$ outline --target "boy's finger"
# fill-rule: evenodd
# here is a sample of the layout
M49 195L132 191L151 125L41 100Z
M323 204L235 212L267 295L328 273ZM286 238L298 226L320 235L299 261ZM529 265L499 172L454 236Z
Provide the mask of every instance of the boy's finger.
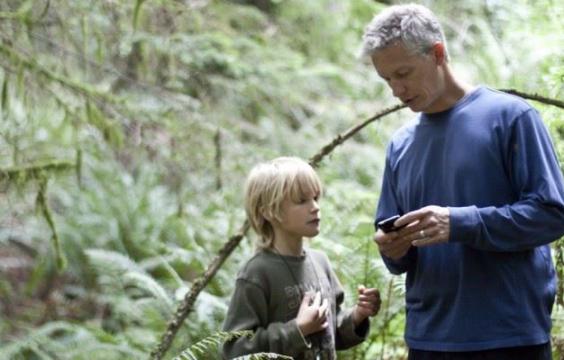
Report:
M363 294L368 295L378 294L379 296L379 290L376 288L365 288L363 292Z
M300 306L301 307L305 306L309 306L311 302L312 297L312 293L310 292L306 292L303 297L302 302Z
M319 313L318 311L319 317L321 317L326 316L328 311L328 300L325 298L322 303L319 309Z
M312 307L313 306L318 307L320 305L321 301L321 294L318 290L318 292L316 292L315 297L313 301Z

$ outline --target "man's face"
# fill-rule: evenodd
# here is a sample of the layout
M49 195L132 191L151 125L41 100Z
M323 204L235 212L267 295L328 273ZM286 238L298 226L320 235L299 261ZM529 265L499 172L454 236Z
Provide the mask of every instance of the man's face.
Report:
M444 110L442 101L442 97L444 93L444 81L441 66L444 60L438 61L433 51L429 55L411 54L402 44L394 44L376 52L372 57L373 64L380 77L384 79L390 87L394 96L398 98L414 112L423 112L430 113Z

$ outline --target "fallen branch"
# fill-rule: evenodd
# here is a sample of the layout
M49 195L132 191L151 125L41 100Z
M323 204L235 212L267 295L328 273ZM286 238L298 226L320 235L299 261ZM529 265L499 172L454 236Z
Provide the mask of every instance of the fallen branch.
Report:
M185 296L175 313L173 317L169 322L160 342L150 355L151 359L160 360L168 350L182 323L193 309L194 304L199 294L207 285L215 275L221 266L238 245L249 229L250 225L247 219L238 233L230 238L224 246L219 250L219 254L214 259L207 269L193 284L191 289ZM317 167L321 160L330 153L338 146L372 122L395 111L402 109L406 105L397 105L393 107L386 109L339 135L312 157L309 162L313 167Z

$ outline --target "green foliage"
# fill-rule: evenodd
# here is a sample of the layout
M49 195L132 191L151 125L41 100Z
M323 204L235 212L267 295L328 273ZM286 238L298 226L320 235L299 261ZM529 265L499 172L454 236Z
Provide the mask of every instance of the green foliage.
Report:
M136 359L145 357L160 339L167 323L194 280L202 274L228 237L238 230L244 219L241 189L246 173L255 162L281 155L297 155L307 159L338 134L395 102L370 65L356 58L364 25L384 4L368 0L270 1L82 1L61 2L8 0L0 2L0 197L8 206L0 206L0 263L22 263L0 267L0 312L0 358ZM384 301L381 313L373 319L370 337L360 346L340 354L343 359L404 358L403 337L403 278L389 275L372 243L372 219L381 181L385 146L392 133L413 115L401 110L364 129L324 160L318 169L326 189L321 205L324 221L321 233L310 244L327 252L346 290L346 306L354 304L357 284L379 287ZM562 98L564 67L560 51L563 4L552 1L434 1L427 2L446 25L452 65L470 81ZM252 234L235 251L196 302L195 310L181 328L169 355L214 348L238 269L253 251ZM564 125L560 109L537 105L551 131L564 170ZM562 344L562 306L554 311L554 344ZM555 261L561 277L563 240L554 244Z
M223 343L240 337L251 337L253 333L252 331L240 331L238 332L220 332L201 340L194 344L174 358L174 360L180 360L184 359L191 360L206 359L210 357L210 353L216 352L216 348Z

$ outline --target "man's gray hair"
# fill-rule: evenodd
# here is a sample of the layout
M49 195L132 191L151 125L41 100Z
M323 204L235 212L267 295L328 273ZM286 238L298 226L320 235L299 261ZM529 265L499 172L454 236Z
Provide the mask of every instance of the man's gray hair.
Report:
M448 60L448 53L446 47L446 40L442 28L435 15L427 8L421 5L413 4L398 5L392 6L387 8L375 16L366 28L363 37L361 56L371 56L378 51L399 42L415 54L427 54L436 42L444 43L446 59Z

